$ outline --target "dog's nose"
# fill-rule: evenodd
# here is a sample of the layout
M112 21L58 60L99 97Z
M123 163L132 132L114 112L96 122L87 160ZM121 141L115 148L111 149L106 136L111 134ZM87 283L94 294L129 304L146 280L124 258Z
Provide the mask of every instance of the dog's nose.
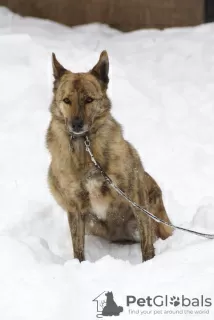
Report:
M75 117L72 121L72 127L75 132L80 132L82 130L83 126L83 124L84 124L82 119L79 117Z

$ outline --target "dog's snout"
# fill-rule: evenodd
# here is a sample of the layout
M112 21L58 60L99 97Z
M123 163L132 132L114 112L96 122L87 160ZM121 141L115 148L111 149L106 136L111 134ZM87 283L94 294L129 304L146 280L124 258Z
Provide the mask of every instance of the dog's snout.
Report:
M82 119L79 117L75 117L72 121L72 127L75 132L80 132L83 128L84 123Z

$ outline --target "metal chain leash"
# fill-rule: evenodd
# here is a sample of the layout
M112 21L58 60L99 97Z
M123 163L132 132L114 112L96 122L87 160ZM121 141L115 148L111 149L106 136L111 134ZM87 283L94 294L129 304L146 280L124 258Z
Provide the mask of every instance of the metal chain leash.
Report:
M177 226L174 225L163 220L159 218L158 218L150 212L133 201L116 185L114 183L108 175L107 175L99 164L94 157L90 147L90 141L87 135L85 138L84 142L86 151L89 153L91 160L95 166L100 172L108 184L122 197L128 201L131 205L139 210L144 213L152 219L159 223L163 224L170 227L174 229L176 229L203 237L209 239L214 239L214 234L208 234L199 232L189 229Z

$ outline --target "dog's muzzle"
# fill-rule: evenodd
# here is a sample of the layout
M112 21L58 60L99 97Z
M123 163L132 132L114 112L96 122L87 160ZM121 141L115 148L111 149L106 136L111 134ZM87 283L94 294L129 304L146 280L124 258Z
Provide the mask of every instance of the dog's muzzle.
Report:
M73 137L78 137L85 136L87 134L88 130L88 125L86 124L84 124L83 120L79 117L75 117L74 119L67 124L69 132Z

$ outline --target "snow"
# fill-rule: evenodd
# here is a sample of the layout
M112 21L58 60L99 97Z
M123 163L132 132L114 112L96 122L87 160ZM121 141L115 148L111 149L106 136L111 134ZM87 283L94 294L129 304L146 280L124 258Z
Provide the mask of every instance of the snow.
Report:
M166 207L170 217L175 224L210 233L214 233L214 90L214 23L192 28L161 30L142 30L124 34L105 25L96 24L70 28L48 21L31 18L23 18L2 7L0 11L0 106L1 110L0 125L0 192L1 196L0 207L0 318L4 320L67 320L96 319L96 303L91 301L104 291L113 291L115 299L124 309L119 319L135 319L139 315L129 312L126 302L126 295L141 297L159 295L199 297L203 295L214 300L214 242L177 231L166 241L158 240L156 244L156 258L141 264L139 245L125 246L111 244L95 237L86 237L86 262L80 263L72 258L72 248L66 215L57 205L49 193L46 182L47 170L50 158L45 146L45 134L50 116L48 110L52 93L51 53L55 52L60 63L74 71L87 71L94 65L103 49L107 49L111 64L109 94L113 103L113 114L123 125L126 138L133 143L140 153L147 171L154 176L162 188ZM147 319L213 319L214 311L212 305L206 314L153 314L159 308L152 308L152 314L143 316ZM171 307L166 310L185 310ZM187 310L205 309L193 307Z

